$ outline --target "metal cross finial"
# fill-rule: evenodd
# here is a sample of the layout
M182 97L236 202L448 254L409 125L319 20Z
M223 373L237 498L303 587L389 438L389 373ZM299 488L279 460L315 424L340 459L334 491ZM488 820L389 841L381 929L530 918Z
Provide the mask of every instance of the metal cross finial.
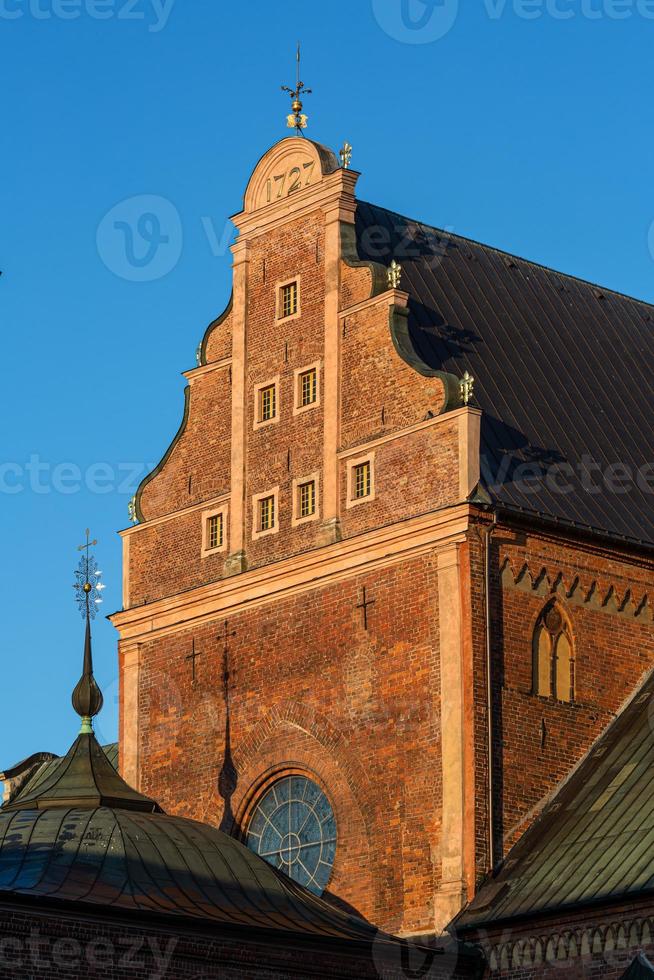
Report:
M90 540L90 530L86 529L86 542L78 547L78 551L85 552L81 557L75 573L76 580L73 586L76 592L76 600L81 614L84 619L95 619L97 608L102 602L102 592L106 587L100 580L102 573L98 568L96 561L90 550L97 545L97 540Z
M339 153L341 161L342 168L347 170L350 166L352 155L353 148L349 142L345 141L343 146Z
M466 370L462 378L459 386L462 405L467 406L472 398L474 393L475 378Z
M78 551L86 551L86 557L89 558L89 550L97 545L97 541L95 538L92 542L90 539L90 530L88 527L85 531L86 539L86 543L78 546Z
M308 117L302 113L303 105L302 98L307 95L312 94L312 90L305 88L304 83L300 78L301 52L300 44L298 41L296 61L297 65L296 74L296 87L293 89L287 86L282 86L282 91L288 93L291 98L291 103L292 113L287 116L287 124L288 128L296 130L299 136L307 126Z
M389 288L398 289L400 286L402 274L402 267L394 258L387 271L388 283Z

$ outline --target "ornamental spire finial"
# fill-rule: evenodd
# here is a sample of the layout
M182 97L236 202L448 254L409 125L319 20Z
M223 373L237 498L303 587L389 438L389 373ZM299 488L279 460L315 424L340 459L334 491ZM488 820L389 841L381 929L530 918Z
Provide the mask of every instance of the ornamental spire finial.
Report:
M86 543L79 546L78 551L85 552L81 557L75 573L76 579L74 586L78 607L86 623L83 668L83 673L72 695L72 703L75 710L82 719L80 734L89 734L93 733L92 718L99 713L103 705L103 696L93 674L93 668L91 638L91 620L95 617L97 608L102 602L102 592L106 586L100 581L102 573L97 567L96 559L89 551L97 544L96 540L91 541L89 529L86 529Z
M302 131L307 127L308 117L302 113L303 105L302 98L307 95L312 94L312 90L305 88L304 83L300 78L301 54L301 47L298 41L296 60L296 87L293 89L287 86L282 86L282 91L288 93L291 98L291 103L292 113L287 116L287 124L288 128L296 130L298 135L302 135Z

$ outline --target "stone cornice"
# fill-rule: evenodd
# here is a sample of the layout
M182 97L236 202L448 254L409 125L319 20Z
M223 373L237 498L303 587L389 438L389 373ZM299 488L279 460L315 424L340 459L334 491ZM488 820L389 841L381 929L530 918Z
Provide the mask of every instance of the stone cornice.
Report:
M458 540L463 541L474 509L469 504L458 504L403 522L394 524L299 555L169 597L114 613L109 619L119 631L122 640L146 639L180 631L229 612L233 614L275 600L356 576L373 567L382 567L426 553L438 546Z
M398 289L388 289L352 306L339 310L339 318L342 319L360 312L369 308L380 305L395 306L399 308L403 308L408 306L409 297L408 293Z
M182 373L185 378L191 383L203 376L212 372L230 367L232 363L232 357L230 356L201 366Z
M397 440L421 431L456 421L459 417L466 417L470 415L481 416L481 410L468 407L463 407L448 413L431 418L399 430L385 434L373 440L340 450L338 454L338 459L345 459L363 454L386 443Z
M231 495L229 492L218 496L213 497L190 506L124 529L118 532L120 537L125 538L167 522L201 510L210 509L230 500Z

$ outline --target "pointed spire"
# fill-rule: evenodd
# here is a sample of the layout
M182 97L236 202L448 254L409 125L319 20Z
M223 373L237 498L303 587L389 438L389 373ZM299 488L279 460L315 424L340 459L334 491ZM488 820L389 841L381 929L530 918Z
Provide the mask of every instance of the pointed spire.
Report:
M103 704L103 696L93 674L90 616L87 616L85 638L83 665L83 673L72 694L72 703L75 710L82 719L82 726L79 734L91 734L93 730L92 719L101 711Z

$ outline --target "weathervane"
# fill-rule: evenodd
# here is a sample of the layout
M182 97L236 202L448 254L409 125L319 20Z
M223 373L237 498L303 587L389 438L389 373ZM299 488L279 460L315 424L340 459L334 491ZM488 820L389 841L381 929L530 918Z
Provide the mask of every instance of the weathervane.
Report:
M75 573L76 580L73 586L75 590L78 607L83 618L87 620L94 619L97 611L97 607L102 603L102 596L105 586L100 580L102 573L98 568L95 558L89 550L97 545L97 540L90 541L90 530L86 529L86 543L78 547L78 551L83 552Z
M86 622L83 667L82 675L73 692L72 699L73 707L82 720L80 735L93 735L93 718L101 711L103 704L103 696L94 678L91 642L91 620L96 616L97 606L103 602L101 594L105 587L100 581L102 573L97 567L96 561L90 551L98 542L90 539L90 530L86 529L86 542L78 547L78 551L83 552L75 573L76 579L74 586L76 593L76 600L81 613Z
M297 60L296 85L295 89L286 86L282 86L282 91L290 95L292 102L291 106L293 111L287 117L287 124L288 128L297 130L298 135L302 135L302 131L307 127L308 117L302 113L303 105L301 98L312 93L312 90L305 88L304 83L300 79L301 51L300 44L298 42L296 62Z

